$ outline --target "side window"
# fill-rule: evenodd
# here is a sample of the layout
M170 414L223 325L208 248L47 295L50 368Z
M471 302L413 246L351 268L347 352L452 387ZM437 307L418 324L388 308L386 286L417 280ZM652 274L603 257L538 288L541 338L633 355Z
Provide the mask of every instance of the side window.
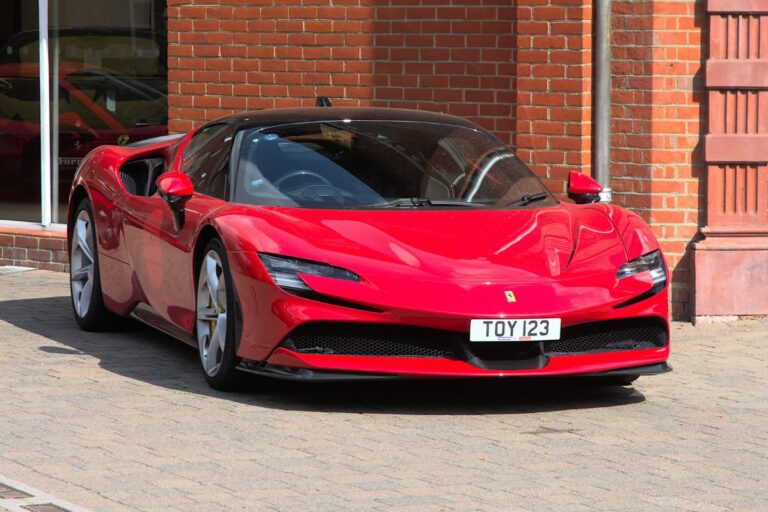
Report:
M183 170L188 174L197 192L226 200L229 169L229 161L233 136L227 124L217 124L205 128L196 134L187 147L184 154Z

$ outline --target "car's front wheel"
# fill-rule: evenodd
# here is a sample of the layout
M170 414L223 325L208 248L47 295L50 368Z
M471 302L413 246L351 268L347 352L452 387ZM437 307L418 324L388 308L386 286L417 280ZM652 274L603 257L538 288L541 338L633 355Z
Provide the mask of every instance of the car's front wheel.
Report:
M238 374L236 368L239 361L236 355L236 324L237 320L235 295L225 250L219 239L212 239L206 247L199 266L196 305L196 331L200 360L205 378L210 386L219 390L231 389L237 381Z

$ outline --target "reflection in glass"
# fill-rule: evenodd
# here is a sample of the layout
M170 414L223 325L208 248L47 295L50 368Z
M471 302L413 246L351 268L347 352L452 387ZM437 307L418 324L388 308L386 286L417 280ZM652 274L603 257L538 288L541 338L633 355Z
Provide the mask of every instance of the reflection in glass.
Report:
M51 58L52 164L53 222L65 222L68 193L77 166L89 151L102 144L127 144L167 133L167 57L166 0L50 0L49 41ZM4 15L0 21L0 220L40 221L39 31L37 25L37 2L25 0L3 0Z
M22 65L8 56L7 42L20 33L37 28L37 2L20 0L3 0L3 14L0 18L0 220L40 221L40 138L39 69L37 63Z
M107 144L122 145L167 134L167 37L164 0L51 0L50 40L52 76L53 117L59 123L53 123L54 159L52 174L54 222L65 222L67 200L72 178L83 157L96 146ZM36 40L19 38L14 52L18 52L20 60L36 52Z

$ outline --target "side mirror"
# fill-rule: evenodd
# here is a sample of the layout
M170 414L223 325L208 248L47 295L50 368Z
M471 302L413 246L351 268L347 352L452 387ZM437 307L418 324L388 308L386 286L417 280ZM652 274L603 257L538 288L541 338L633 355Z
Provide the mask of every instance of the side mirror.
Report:
M576 171L570 171L567 192L568 197L572 199L578 204L596 203L600 201L600 194L603 190L602 185L592 178Z
M187 202L191 197L194 191L192 182L187 174L180 172L171 172L161 175L156 181L157 190L172 212L175 230L179 231L183 228L185 221L185 206Z

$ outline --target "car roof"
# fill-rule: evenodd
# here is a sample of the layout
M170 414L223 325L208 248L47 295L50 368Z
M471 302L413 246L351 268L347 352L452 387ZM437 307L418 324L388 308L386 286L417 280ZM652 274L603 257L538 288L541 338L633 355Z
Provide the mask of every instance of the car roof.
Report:
M234 125L238 127L260 127L307 122L338 121L346 120L359 121L391 121L433 123L451 125L473 129L481 129L477 124L462 118L440 113L406 109L363 107L305 107L301 108L283 108L249 111L228 116L209 123L208 125L224 123Z

